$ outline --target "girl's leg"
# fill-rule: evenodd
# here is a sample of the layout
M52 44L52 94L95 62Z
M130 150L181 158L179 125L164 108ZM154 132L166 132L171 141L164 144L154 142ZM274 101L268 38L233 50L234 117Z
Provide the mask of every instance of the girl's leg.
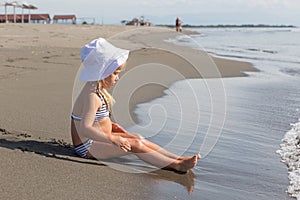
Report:
M188 156L178 156L166 150L159 146L154 143L153 143L148 140L143 138L139 135L138 134L122 133L112 133L126 138L133 138L140 139L142 143L151 149L160 153L168 157L173 159L177 159L182 160L189 159L192 157Z
M196 155L187 160L179 160L170 158L166 156L151 149L142 143L140 140L128 138L128 140L131 145L131 152L144 161L157 167L162 168L166 168L179 171L186 171L194 167L197 163L199 156ZM123 156L128 154L113 144L106 143L94 141L94 142L89 151L95 158L103 159L107 159L117 157Z
M126 152L117 146L113 144L104 142L93 141L93 143L90 148L88 152L92 157L99 159L106 159L120 157L130 154L130 152Z
M171 158L176 159L183 160L192 158L189 156L178 156L168 151L154 143L153 143L146 139L142 139L141 142L142 142L147 146L153 150L158 152L162 154Z

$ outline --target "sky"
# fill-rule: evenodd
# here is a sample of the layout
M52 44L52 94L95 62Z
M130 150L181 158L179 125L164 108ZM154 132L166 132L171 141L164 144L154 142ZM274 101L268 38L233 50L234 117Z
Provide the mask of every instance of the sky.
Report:
M178 17L182 19L183 24L198 25L237 24L252 24L293 25L300 26L300 0L136 0L72 0L29 0L25 2L37 6L38 10L33 11L30 13L48 13L52 17L56 14L74 14L79 18L86 18L84 19L95 18L97 24L121 24L120 20L129 20L142 16L155 24L174 24L175 18ZM4 7L1 7L0 13L4 13ZM8 12L13 12L12 8L8 8ZM17 9L17 12L21 13L21 9ZM8 0L5 2L11 2Z

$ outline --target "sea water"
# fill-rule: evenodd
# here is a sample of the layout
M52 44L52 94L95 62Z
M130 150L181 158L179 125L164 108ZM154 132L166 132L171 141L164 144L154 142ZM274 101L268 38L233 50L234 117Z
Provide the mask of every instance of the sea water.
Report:
M184 45L205 50L211 55L219 57L251 62L260 72L246 72L248 76L242 77L215 79L195 79L176 82L166 91L164 96L153 101L138 105L135 112L140 120L140 124L131 128L132 131L141 133L152 141L175 153L182 155L192 155L199 152L203 157L193 171L196 175L195 186L192 199L267 199L290 199L294 197L299 199L300 185L300 152L299 148L300 128L300 28L202 28L193 30L199 31L201 35L187 36L181 36L177 38L170 38L167 42L174 42L179 45Z

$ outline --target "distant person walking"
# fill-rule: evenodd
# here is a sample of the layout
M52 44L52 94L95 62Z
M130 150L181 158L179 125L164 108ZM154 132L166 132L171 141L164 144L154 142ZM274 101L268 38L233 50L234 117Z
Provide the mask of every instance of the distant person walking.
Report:
M181 32L182 30L182 22L177 16L176 20L175 25L176 23L176 31L179 32L177 31Z

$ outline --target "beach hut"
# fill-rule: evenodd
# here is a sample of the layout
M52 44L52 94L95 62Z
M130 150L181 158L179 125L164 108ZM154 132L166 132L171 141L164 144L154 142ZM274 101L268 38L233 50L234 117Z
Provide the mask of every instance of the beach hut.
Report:
M50 15L48 14L30 14L32 15L26 14L22 14L24 15L18 14L15 16L13 14L10 14L6 15L0 15L0 23L11 22L13 22L15 17L16 20L16 23L20 23L22 22L27 23L31 22L40 23L50 23Z
M76 16L74 15L54 15L53 20L55 23L58 23L59 20L61 20L65 23L67 23L69 19L70 21L71 19L72 24L76 24Z
M24 15L25 19L25 21L32 22L41 23L39 22L46 23L50 23L50 21L51 19L49 14L27 14L29 15Z

